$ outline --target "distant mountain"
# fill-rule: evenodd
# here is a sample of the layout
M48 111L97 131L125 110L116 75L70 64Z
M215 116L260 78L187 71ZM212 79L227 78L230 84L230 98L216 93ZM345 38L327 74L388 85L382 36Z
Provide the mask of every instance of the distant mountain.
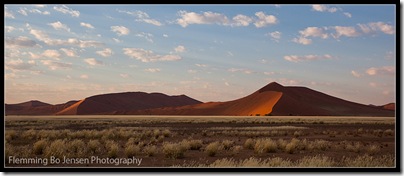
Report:
M147 109L165 107L171 107L189 105L203 103L184 95L174 96L170 96L160 93L155 93L133 92L125 92L123 93L115 93L99 95L92 96L79 101L71 106L60 111L55 114L58 115L80 115L103 114L112 114L119 111L129 111Z
M212 102L179 107L148 109L144 110L118 111L113 114L131 114L170 115L223 115L246 116L266 115L285 116L394 116L395 112L393 111L370 106L352 102L341 99L304 87L296 87L292 86L288 87L283 86L275 82L272 82L250 95L236 100L225 102Z
M6 104L5 107L5 114L8 115L51 115L56 113L72 105L79 101L71 101L61 104L53 105L34 100L35 101L30 101L22 103L16 104Z

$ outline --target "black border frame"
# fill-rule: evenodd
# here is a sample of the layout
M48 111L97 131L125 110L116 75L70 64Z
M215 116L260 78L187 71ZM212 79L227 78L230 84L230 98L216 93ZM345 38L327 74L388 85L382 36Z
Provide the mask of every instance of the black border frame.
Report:
M395 1L388 0L380 4L395 4L396 6L396 84L396 168L343 168L345 167L337 168L246 168L188 168L138 167L129 168L115 167L73 167L7 167L3 164L2 170L6 173L21 173L40 172L50 174L58 172L79 173L88 172L101 174L114 173L168 173L179 173L183 174L190 173L232 173L236 174L245 173L253 174L268 173L300 173L302 172L306 174L333 173L358 173L367 174L384 173L388 172L393 173L402 173L402 155L401 151L402 147L401 134L402 134L401 117L401 94L402 86L401 77L402 73L401 66L401 62L402 56L401 51L402 47L401 28L402 4ZM198 0L192 2L197 3L204 5L207 2L202 2L199 0ZM28 2L20 2L16 1L8 4L17 4L22 3L26 4ZM208 3L211 4L222 4L224 1L218 1L215 3ZM344 1L335 1L335 4L341 4ZM5 124L3 124L3 134L5 130ZM5 133L1 137L4 142ZM67 4L71 4L72 0L66 3ZM3 159L5 154L3 151L2 153ZM55 3L44 3L47 4L57 4ZM130 4L135 2L125 2ZM324 4L334 4L329 2ZM365 3L368 4L376 4L374 3ZM267 4L265 3L257 3L260 4ZM164 5L165 3L158 3ZM345 4L351 4L351 2ZM280 4L285 4L281 2Z

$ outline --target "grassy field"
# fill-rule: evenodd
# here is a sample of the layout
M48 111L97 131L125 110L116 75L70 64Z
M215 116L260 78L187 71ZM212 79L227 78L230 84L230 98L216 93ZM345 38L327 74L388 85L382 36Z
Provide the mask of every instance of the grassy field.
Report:
M262 117L192 116L104 116L5 116L5 167L12 167L159 167L395 167L395 117L281 117L271 116Z

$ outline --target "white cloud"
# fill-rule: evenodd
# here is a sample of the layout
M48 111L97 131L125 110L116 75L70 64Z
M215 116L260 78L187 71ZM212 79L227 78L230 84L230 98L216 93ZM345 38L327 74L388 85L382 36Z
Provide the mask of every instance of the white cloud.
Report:
M34 7L43 8L47 6L42 4L38 4L33 6L36 6Z
M227 82L225 82L223 83L227 86L229 86L231 85Z
M47 44L48 45L69 45L78 46L82 48L91 47L100 47L104 46L104 44L100 42L96 41L86 40L81 40L74 38L70 38L66 40L57 39L53 39L49 37L46 33L43 32L38 30L30 29L30 34L34 35L37 39Z
M123 42L122 41L116 38L113 38L113 40L117 43Z
M234 72L232 73L237 72L241 72L246 74L250 74L253 72L251 70L239 68L231 68L227 70L230 72Z
M139 60L143 62L147 62L166 61L172 61L181 60L181 57L177 55L171 55L173 54L167 55L159 55L152 52L154 51L146 50L145 50L141 48L123 48L124 54L135 59Z
M35 66L36 65L35 61L31 61L25 62L24 61L20 59L15 59L17 60L12 60L5 62L5 69L12 70L12 71L16 71L29 70Z
M16 11L19 13L25 16L27 16L28 15L26 9L27 8L20 8L20 10Z
M5 26L5 31L7 32L11 32L15 30L17 28L15 28L11 26Z
M180 45L178 46L175 48L174 47L175 52L180 53L187 51L186 50L186 48L184 46Z
M358 25L362 31L362 32L366 33L370 33L371 31L370 27L368 25L364 24L358 24Z
M44 11L42 12L41 10L35 9L29 10L30 13L33 13L45 15L50 15L50 12L48 11Z
M82 79L88 79L90 77L88 75L84 74L83 74L79 77Z
M179 19L177 19L177 24L181 25L182 27L186 27L190 24L228 24L228 19L225 15L218 13L207 11L209 12L203 12L202 14L194 13L196 12L179 11L178 15L182 17Z
M138 10L133 12L121 10L117 10L119 11L117 12L124 13L137 17L138 18L134 20L140 22L143 22L157 26L162 26L163 24L157 20L155 19L150 18L150 17L146 12L140 11Z
M111 56L113 52L112 51L110 48L105 48L105 49L100 51L96 51L97 54L103 56L103 57L107 57Z
M63 69L70 69L72 68L72 64L70 63L66 63L58 62L51 60L41 60L42 64L48 67L48 68L52 70Z
M77 57L77 56L76 52L72 49L61 48L60 50L64 52L67 56L72 57Z
M298 32L302 35L301 36L306 38L307 37L319 37L324 39L328 38L328 35L323 28L315 27L308 27L302 31L300 31Z
M28 13L40 14L44 15L48 15L51 13L47 11L42 12L41 10L35 9L30 9L30 10L26 8L20 8L17 12L25 16L28 16Z
M163 34L163 37L168 38L168 35L167 34Z
M59 60L59 59L61 55L57 50L45 50L42 54L42 56L50 58L55 58L53 59Z
M47 24L53 27L53 28L57 30L61 30L62 29L67 31L70 32L70 28L66 26L68 25L64 24L63 24L59 21L53 23L49 23Z
M306 29L299 31L300 35L298 38L295 38L292 40L293 42L305 45L308 45L312 43L312 39L308 38L309 37L318 37L324 39L328 38L328 34L325 32L325 28L313 27L307 27Z
M191 69L186 72L190 73L197 73L197 71L195 70L194 70Z
M231 57L235 55L230 51L229 52L228 50L227 55Z
M279 40L281 37L281 35L282 33L278 31L276 31L268 33L265 35L271 37L271 39L277 42L279 42Z
M264 72L265 75L273 75L277 73L274 72Z
M28 53L32 59L38 59L43 57L57 59L55 60L60 60L61 54L59 51L55 50L45 50L44 52L40 54L36 54L31 52L28 52ZM64 52L67 56L72 57L77 57L77 56L75 51L71 49L61 48L60 50Z
M69 14L73 17L78 17L80 16L80 12L79 11L68 8L66 5L61 5L63 6L55 6L52 8L56 11L60 12L64 14Z
M312 43L312 40L307 38L301 37L297 38L295 38L292 40L293 42L305 45L308 45Z
M266 15L264 12L260 11L261 12L256 12L255 14L258 18L258 20L253 24L258 28L264 27L268 25L275 24L277 23L277 18L275 16L271 15Z
M371 82L368 84L372 87L377 87L378 86L377 83Z
M142 32L135 35L135 36L143 38L145 38L148 42L153 43L153 39L152 41L153 35L149 33Z
M81 26L92 29L94 29L94 28L91 24L82 22L81 21L80 26Z
M139 19L135 21L142 21L146 23L152 24L156 26L163 26L161 25L163 24L158 21L154 19Z
M288 61L297 63L298 62L306 61L319 60L330 59L334 58L330 55L327 54L323 55L310 55L300 56L294 55L284 56L284 59Z
M334 29L336 30L336 34L333 36L336 38L338 38L342 36L351 37L355 37L359 35L359 31L358 33L354 27L339 26L335 26Z
M201 67L209 67L205 64L195 64L196 66Z
M212 12L211 11L198 13L194 12L189 12L182 10L177 13L181 17L176 20L176 23L180 25L184 28L191 24L214 24L226 26L249 26L250 23L254 23L254 25L258 28L264 27L268 25L277 23L277 18L272 15L267 15L261 11L255 13L256 18L246 16L242 14L238 14L232 18L229 18L225 15L220 13Z
M352 18L352 14L347 12L342 13L347 17L350 18Z
M385 95L390 95L391 92L388 90L384 90L382 93Z
M268 60L262 59L261 58L260 63L265 64L269 61L266 61Z
M239 14L240 15L236 15L235 17L233 17L234 24L233 22L232 26L247 26L254 21L253 20L253 19L247 16Z
M26 48L35 47L39 46L35 41L30 39L30 38L24 36L20 36L16 38L10 37L6 37L5 42L6 45L5 48Z
M366 70L366 72L367 74L372 76L379 75L394 75L395 73L395 67L393 66L382 66L384 67L375 68L377 67L372 67Z
M395 58L395 53L393 51L390 51L386 52L386 53L384 57L385 59L390 60Z
M40 54L35 54L31 52L28 52L28 53L32 59L38 59L42 57Z
M364 24L358 24L358 25L364 33L377 32L379 31L384 33L387 34L391 34L389 35L395 34L395 27L391 25L387 24L383 22L370 22L372 23Z
M94 58L88 58L83 60L88 64L92 66L99 65L103 65L103 62L101 61L99 61Z
M312 10L322 12L328 12L333 13L337 11L338 11L338 9L334 7L330 7L325 5L314 4L316 5L312 5Z
M125 78L129 78L131 76L128 74L120 74L120 77Z
M15 19L15 17L13 13L6 8L8 7L5 7L4 14L5 17L8 18Z
M162 71L158 68L149 68L144 70L147 72L150 72L153 73Z
M361 75L355 71L352 70L351 73L354 77L361 77Z
M123 26L111 26L111 31L115 32L118 36L124 35L128 35L130 32L131 31L127 28Z

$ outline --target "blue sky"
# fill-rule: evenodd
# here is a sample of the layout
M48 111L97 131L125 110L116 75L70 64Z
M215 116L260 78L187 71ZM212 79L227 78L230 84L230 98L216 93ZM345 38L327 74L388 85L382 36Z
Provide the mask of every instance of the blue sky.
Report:
M62 103L104 93L138 91L149 92L159 92L171 95L184 94L202 101L227 101L243 97L274 81L286 86L303 86L358 103L380 105L395 101L396 16L395 5L284 5L279 5L5 5L5 103L16 103L32 100L39 100L53 104Z

